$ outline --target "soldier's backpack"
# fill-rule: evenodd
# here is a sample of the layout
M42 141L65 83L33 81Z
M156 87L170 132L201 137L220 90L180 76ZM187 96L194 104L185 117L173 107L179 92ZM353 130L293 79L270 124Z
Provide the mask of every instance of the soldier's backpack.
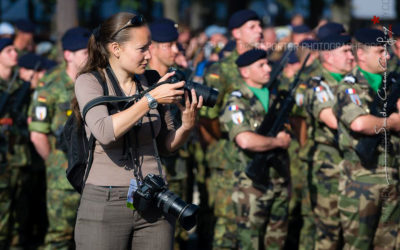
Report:
M139 97L137 95L125 97L122 98L123 94L116 81L112 79L111 82L117 96L109 96L107 84L96 70L91 74L93 74L101 85L102 86L104 95L88 102L84 107L82 111L82 115L83 119L79 119L73 114L70 116L64 126L63 133L63 143L67 151L68 166L66 172L66 177L75 190L82 194L85 183L90 171L93 160L93 154L96 140L92 134L87 138L85 130L85 118L88 111L95 106L106 103L110 114L116 113L120 109L119 103L129 103ZM145 75L149 83L153 83L158 81L160 77L156 71L150 70L146 70Z

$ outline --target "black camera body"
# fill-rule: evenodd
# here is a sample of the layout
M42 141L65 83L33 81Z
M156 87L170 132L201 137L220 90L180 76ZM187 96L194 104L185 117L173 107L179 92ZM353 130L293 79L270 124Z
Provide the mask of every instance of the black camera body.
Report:
M148 174L144 179L142 183L138 188L133 194L133 205L139 212L145 211L151 207L155 206L160 209L164 214L171 215L178 219L180 223L185 230L189 230L195 226L197 222L196 218L198 210L198 206L192 204L188 204L175 194L168 189L162 177L157 175L152 174Z
M172 83L176 83L180 81L186 81L184 85L183 89L190 92L193 88L195 90L197 98L200 96L204 97L203 98L203 105L209 107L214 107L217 101L219 93L220 92L215 89L211 88L205 85L201 84L191 81L187 81L186 80L185 74L181 71L173 67L168 70L168 72L175 72L175 74L168 79ZM189 95L189 98L191 98L191 95Z

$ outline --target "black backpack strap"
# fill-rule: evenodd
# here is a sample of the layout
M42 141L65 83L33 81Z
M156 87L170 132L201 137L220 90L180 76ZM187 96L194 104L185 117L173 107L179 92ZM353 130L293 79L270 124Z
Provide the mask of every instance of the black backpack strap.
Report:
M91 132L88 142L89 150L88 148L89 153L88 158L87 165L83 179L82 189L81 191L83 192L85 185L87 179L93 162L93 156L95 147L95 143L96 139ZM96 78L102 87L104 96L108 96L109 94L107 84L103 79L98 71L93 71L92 73ZM83 110L84 112L86 107L86 111L85 115L81 115L83 116L83 121L85 121L85 116L87 112L91 107L87 108L88 105L86 104Z

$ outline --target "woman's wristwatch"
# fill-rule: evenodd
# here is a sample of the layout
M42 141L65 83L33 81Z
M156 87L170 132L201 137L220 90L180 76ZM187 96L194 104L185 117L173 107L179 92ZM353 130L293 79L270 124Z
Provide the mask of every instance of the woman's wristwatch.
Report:
M143 96L145 96L148 102L148 105L150 109L156 109L158 105L158 103L155 98L154 98L148 93L147 93Z

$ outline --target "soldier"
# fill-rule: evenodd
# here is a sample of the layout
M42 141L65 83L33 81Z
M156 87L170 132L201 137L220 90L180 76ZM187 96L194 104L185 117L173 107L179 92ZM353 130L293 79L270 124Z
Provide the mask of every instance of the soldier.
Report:
M178 49L177 44L178 34L177 25L172 20L164 18L156 21L149 25L149 27L151 34L152 43L149 48L150 52L152 56L147 67L149 69L156 70L161 77L168 72L169 68L175 65L175 60L178 54ZM187 180L186 159L182 156L186 156L188 153L181 149L178 152L170 156L162 156L161 161L166 172L166 176L170 190L180 196L183 200L187 201ZM188 239L188 233L180 225L176 227L175 234L175 249L180 249ZM173 114L175 127L180 127L180 109L175 105L170 105L171 113Z
M238 245L240 249L259 249L263 247L283 249L286 240L288 211L288 184L285 180L289 176L281 176L272 166L269 171L270 179L264 181L268 184L268 189L264 191L255 187L252 181L244 172L245 168L252 158L254 152L263 152L277 148L288 149L290 142L290 135L282 131L275 137L266 137L255 132L262 121L269 108L269 90L262 86L269 81L270 68L267 62L265 51L253 49L239 56L236 63L239 68L242 80L240 89L231 93L220 120L223 127L223 132L229 136L228 147L225 147L225 157L229 157L231 164L230 169L235 170L235 189L232 195L232 199L235 204L236 219L238 227Z
M37 153L32 144L29 144L31 159L31 166L16 169L18 178L12 184L14 196L15 222L14 226L13 235L12 247L20 247L25 248L29 246L39 246L42 242L46 230L47 222L45 199L45 190L46 186L44 162ZM38 84L39 79L44 75L51 65L48 60L32 53L27 53L18 58L19 74L19 78L24 82L20 89L21 93L18 100L28 106L31 98L31 94ZM23 116L25 120L28 112L27 111ZM21 104L16 103L15 105L20 106ZM16 106L16 110L20 111Z
M221 136L219 129L219 124L218 117L225 104L227 99L232 91L239 88L242 83L237 66L235 62L239 55L257 46L261 39L262 30L260 25L260 21L256 13L250 10L242 10L233 14L229 21L229 29L236 42L236 49L228 56L217 63L212 64L205 76L205 84L218 89L220 93L217 103L213 108L203 108L200 112L200 118L202 138L209 144L207 151L206 159L211 173L210 181L207 182L209 194L209 202L210 206L214 206L214 214L217 218L214 232L213 249L233 249L236 245L236 226L234 210L230 196L225 194L232 192L234 181L232 177L232 169L225 169L229 164L229 159L223 157L220 153L224 148L228 141L225 139L216 142Z
M312 180L313 194L316 195L314 202L313 212L315 216L316 232L315 249L337 249L341 248L340 240L341 236L340 218L338 208L338 186L340 173L339 168L339 164L342 159L337 144L337 120L335 116L332 112L332 108L337 88L344 75L349 72L352 68L354 58L352 54L351 45L351 37L346 35L330 35L325 38L320 40L320 51L321 73L317 75L313 76L314 86L306 92L305 105L310 118L309 131L308 136L315 142L309 153L313 159L312 166Z
M384 46L386 38L383 31L365 28L355 31L356 43L354 47L354 54L357 62L357 66L339 85L337 92L337 98L333 107L333 111L338 120L339 144L340 149L343 153L344 160L340 164L341 171L339 206L345 244L344 249L369 249L376 248L395 249L398 230L400 212L399 201L399 181L398 169L393 167L393 154L386 148L384 143L375 147L371 142L366 145L360 145L367 136L377 136L380 144L379 136L385 137L389 131L400 131L400 114L396 112L387 117L378 117L370 113L376 110L381 110L384 105L380 100L387 90L386 81L382 75L386 68L386 61L390 58ZM372 148L376 152L367 154L360 148ZM400 109L400 102L397 100L397 109Z
M75 191L66 178L65 173L68 164L65 153L62 150L62 143L61 138L64 124L71 113L70 102L74 95L74 80L86 61L87 57L87 44L90 33L88 30L79 27L68 30L62 38L62 45L66 64L65 68L56 69L47 76L45 86L37 90L34 95L31 105L31 112L32 122L28 125L31 132L31 139L41 157L45 160L47 177L47 210L49 221L49 228L45 240L45 249L70 249L73 245L73 232L80 195Z
M16 32L16 34L14 40L14 45L19 55L23 54L27 52L32 52L34 49L34 38L35 26L31 21L22 19L20 19L15 22Z
M294 26L292 29L291 41L296 45L299 45L302 41L307 39L311 39L312 37L311 29L306 25L303 24L303 25Z
M12 40L8 38L2 38L0 41L0 133L0 209L1 213L0 220L0 249L8 249L11 239L14 222L15 201L16 191L15 186L20 177L20 169L28 167L31 161L29 149L29 135L27 127L26 118L28 104L23 97L22 87L23 83L18 77L18 70L14 68L17 64L17 53Z

